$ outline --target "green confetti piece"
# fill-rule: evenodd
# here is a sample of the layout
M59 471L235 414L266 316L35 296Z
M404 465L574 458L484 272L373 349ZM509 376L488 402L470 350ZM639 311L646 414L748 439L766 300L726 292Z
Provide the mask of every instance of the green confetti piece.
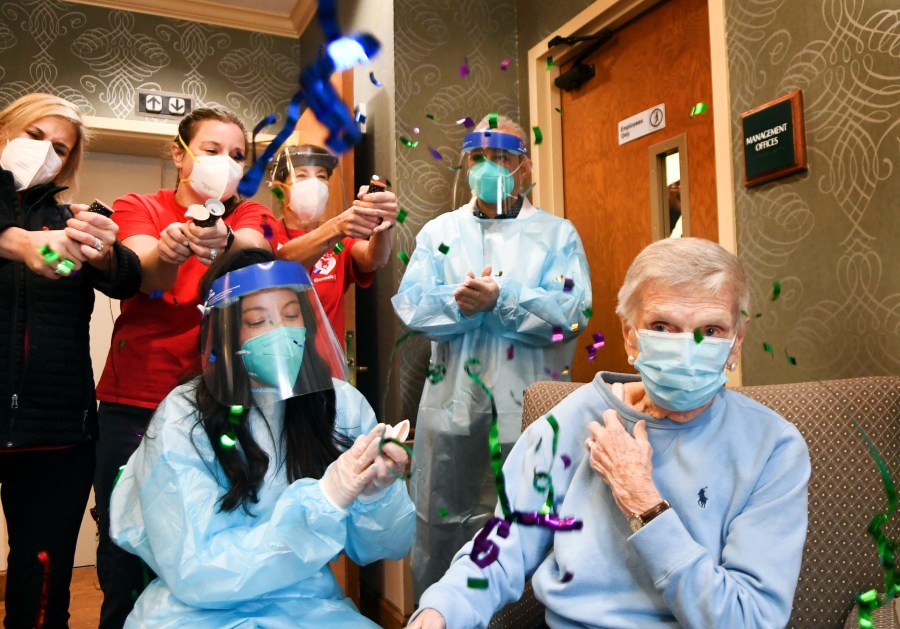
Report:
M762 313L760 312L759 312L754 315L754 318L758 318L762 317Z
M797 366L797 362L796 358L788 354L787 350L785 349L784 351L785 357L787 361L790 365Z
M126 465L123 465L118 468L118 470L117 474L113 482L113 489L116 486L126 467Z
M277 186L273 186L271 189L274 196L281 202L283 202L285 197L284 198L284 193L281 189L281 188Z
M409 255L404 251L402 250L397 253L397 258L401 260L404 264L408 264L410 260L410 259Z
M234 447L237 441L231 437L227 434L225 434L220 437L220 444L225 448L229 449Z
M543 142L543 138L541 130L538 126L534 126L533 129L535 137L534 144L539 145Z
M441 243L438 248L438 249L441 253L445 255L449 252L450 248L450 247L443 243Z
M781 285L780 281L773 281L773 296L771 297L771 301L776 301L779 297L781 293Z
M488 579L484 578L477 578L469 577L467 581L468 587L472 589L479 589L483 590L488 588Z
M399 224L403 224L406 219L408 215L408 211L401 207L396 217L396 222Z
M444 518L446 518L449 514L448 510L442 507L438 509L438 513L439 517Z
M125 340L120 340L118 347L121 349L125 344Z
M546 68L548 72L553 66L553 59L552 55L547 57Z
M770 353L774 358L773 348L771 344L767 342L763 342L763 348L765 352Z
M488 115L489 128L496 129L498 124L498 113L493 112Z
M560 107L556 107L555 110L555 111L561 115L562 115L562 109Z
M585 308L582 312L583 315L587 318L591 318L594 314L591 308Z
M741 316L748 318L750 317L749 312L743 309L741 309L740 312Z
M707 104L703 102L698 102L693 106L691 110L690 115L692 117L696 115L703 114L707 112Z
M335 255L339 254L340 252L344 250L344 246L342 242L337 242L334 246L332 250Z
M440 120L436 115L428 113L426 113L426 118L436 122Z
M420 142L414 141L410 139L405 136L400 136L400 140L406 147L411 148L416 148Z
M693 332L695 342L698 344L702 343L704 337L703 333L700 328L696 328Z

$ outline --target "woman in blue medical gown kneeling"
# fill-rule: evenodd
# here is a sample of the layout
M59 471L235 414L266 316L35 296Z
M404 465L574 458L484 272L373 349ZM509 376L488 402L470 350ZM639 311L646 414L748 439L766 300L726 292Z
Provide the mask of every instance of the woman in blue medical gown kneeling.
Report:
M210 268L201 284L203 375L171 392L158 409L141 444L124 469L111 497L111 534L117 544L142 558L157 577L141 595L125 627L373 627L343 594L327 563L343 551L359 565L386 558L401 558L408 552L414 532L414 510L401 477L408 461L406 451L385 439L395 435L392 427L376 423L373 411L358 391L344 381L344 360L305 270L298 263L277 261L269 251L246 249L229 253Z

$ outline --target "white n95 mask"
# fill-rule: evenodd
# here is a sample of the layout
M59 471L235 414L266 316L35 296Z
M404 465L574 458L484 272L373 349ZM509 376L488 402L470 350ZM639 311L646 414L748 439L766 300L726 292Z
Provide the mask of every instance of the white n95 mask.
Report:
M205 155L200 157L194 157L193 166L190 174L187 178L192 188L205 199L211 198L223 201L230 199L236 193L238 185L243 174L243 167L228 155Z
M62 167L62 161L55 151L51 142L26 138L16 138L9 141L0 154L0 167L12 173L19 191L52 181L59 173Z
M326 183L316 178L307 178L296 182L291 186L290 209L303 222L318 220L324 213L329 196L329 188Z

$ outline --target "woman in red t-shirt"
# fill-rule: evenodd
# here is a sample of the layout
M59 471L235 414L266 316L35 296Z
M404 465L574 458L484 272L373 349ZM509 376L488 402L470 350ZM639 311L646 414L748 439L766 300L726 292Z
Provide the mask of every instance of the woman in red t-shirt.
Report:
M224 109L202 107L183 118L170 148L178 179L175 189L164 189L152 194L128 194L113 203L121 241L139 255L143 271L141 294L122 302L121 313L115 323L110 352L98 387L100 436L97 452L97 468L94 482L99 520L98 575L104 594L100 628L122 627L136 596L148 582L147 572L138 559L115 546L109 539L108 500L118 471L136 449L158 404L175 386L200 372L198 289L202 275L213 260L230 247L271 247L266 236L275 220L268 208L235 195L247 149L246 131L239 117Z
M354 282L365 288L371 285L373 272L387 263L392 247L390 229L396 219L398 208L396 196L389 191L367 193L367 187L363 186L349 209L326 221L321 221L329 195L329 181L339 159L318 145L286 146L276 158L272 170L272 189L282 201L283 218L278 230L278 258L301 262L308 269L316 291L337 338L344 346L344 293Z

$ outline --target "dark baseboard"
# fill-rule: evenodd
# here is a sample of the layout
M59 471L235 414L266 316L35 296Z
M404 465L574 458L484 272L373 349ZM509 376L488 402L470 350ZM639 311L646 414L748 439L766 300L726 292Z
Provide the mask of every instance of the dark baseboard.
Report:
M406 624L408 617L401 612L394 604L382 597L382 595L371 588L365 582L361 582L361 601L360 610L363 615L375 622L385 629L402 629Z

